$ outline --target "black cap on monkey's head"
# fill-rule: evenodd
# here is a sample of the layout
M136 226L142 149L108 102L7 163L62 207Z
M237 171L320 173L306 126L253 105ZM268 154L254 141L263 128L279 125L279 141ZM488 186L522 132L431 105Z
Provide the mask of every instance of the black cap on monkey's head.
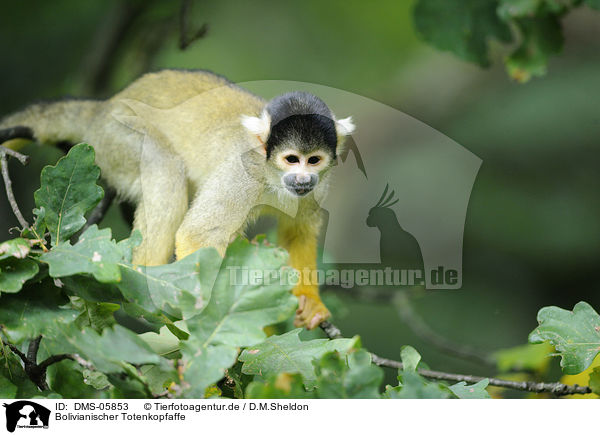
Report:
M263 111L260 118L244 116L241 123L251 132L259 136L265 145L267 160L271 155L273 150L281 146L291 146L304 153L308 153L317 149L326 149L335 160L337 153L337 147L340 142L341 137L351 134L355 128L351 118L337 120L327 105L319 98L309 93L297 91L283 94L270 100Z

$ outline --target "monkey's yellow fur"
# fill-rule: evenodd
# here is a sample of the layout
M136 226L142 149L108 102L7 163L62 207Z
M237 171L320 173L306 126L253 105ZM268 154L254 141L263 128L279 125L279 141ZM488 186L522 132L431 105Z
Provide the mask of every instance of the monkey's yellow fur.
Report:
M242 115L259 117L267 102L213 74L205 72L165 70L143 76L125 89L106 101L68 101L34 105L1 121L0 128L26 126L32 129L37 140L43 143L66 141L73 143L86 142L94 147L103 178L116 189L120 197L137 204L134 225L143 235L143 244L134 251L135 264L156 265L167 263L174 252L178 260L202 247L213 246L223 255L230 240L237 234L243 232L248 221L269 208L279 216L279 244L290 252L290 265L300 271L316 268L317 238L321 222L318 204L313 197L293 198L275 185L280 176L267 164L261 139L244 128L240 121ZM320 299L317 286L301 281L293 292L300 298L296 324L313 328L330 315ZM315 189L315 195L322 194L328 185L324 176ZM278 210L291 206L293 201L298 213L292 217ZM5 144L15 149L21 142L16 140ZM275 204L279 207L266 207L262 204Z

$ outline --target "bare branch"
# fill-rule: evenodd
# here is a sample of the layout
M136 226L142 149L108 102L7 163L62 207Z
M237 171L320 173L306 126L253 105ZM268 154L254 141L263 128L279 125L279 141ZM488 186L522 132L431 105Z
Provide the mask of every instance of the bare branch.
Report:
M0 146L0 153L8 155L17 158L24 166L28 164L30 160L30 157L8 148L1 145ZM1 139L0 142L2 142Z
M191 9L192 4L192 0L182 0L182 4L180 10L180 28L179 49L184 50L194 42L199 39L205 36L208 30L208 25L205 23L196 31L190 37L189 34L188 27L189 17Z
M27 358L31 363L36 364L37 364L37 356L39 349L40 343L42 339L42 335L40 335L34 339L30 341L27 354Z
M74 361L75 360L73 356L74 355L66 354L59 354L57 355L53 355L49 357L39 364L40 369L45 370L47 369L47 367L55 363L62 361L66 359L72 360Z
M22 139L33 140L34 138L33 132L31 128L23 126L16 126L8 128L0 129L0 144L13 139ZM24 165L27 165L29 162L29 157L3 146L1 147L0 152L7 154L16 158Z
M2 175L4 181L7 198L13 212L22 228L30 228L28 223L23 216L19 208L13 193L12 188L12 182L8 170L8 162L6 156L8 153L4 152L7 148L0 146L0 163Z
M471 383L476 383L485 379L489 380L489 385L523 391L539 393L546 392L559 396L577 394L587 394L592 392L588 386L568 385L557 382L553 383L519 382L487 377L449 373L424 369L417 369L417 372L424 377L431 379L458 382L464 381ZM403 369L403 365L401 362L381 357L375 354L371 353L373 363L379 366L399 369ZM329 322L322 322L320 326L330 339L335 339L343 337L339 329Z

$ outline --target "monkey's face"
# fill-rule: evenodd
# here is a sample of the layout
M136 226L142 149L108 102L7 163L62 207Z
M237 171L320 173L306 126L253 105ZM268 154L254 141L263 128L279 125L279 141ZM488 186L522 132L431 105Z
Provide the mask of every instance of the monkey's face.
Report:
M314 190L332 164L333 160L329 153L324 150L316 150L312 152L301 152L294 148L285 148L278 151L269 159L279 173L281 186L288 192L293 195L299 197L305 196Z

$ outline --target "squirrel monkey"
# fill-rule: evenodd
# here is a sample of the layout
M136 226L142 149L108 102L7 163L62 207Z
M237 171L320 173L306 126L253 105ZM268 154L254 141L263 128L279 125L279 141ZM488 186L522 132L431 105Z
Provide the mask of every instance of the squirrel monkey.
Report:
M289 251L290 265L301 272L301 279L293 291L299 301L295 324L312 329L331 315L320 299L317 284L304 281L304 271L316 269L317 241L321 220L318 198L326 193L330 169L335 163L345 137L355 130L351 118L337 120L323 101L307 92L291 92L267 101L212 73L201 71L165 70L143 76L106 101L73 100L33 105L0 121L0 129L19 127L11 131L29 132L28 136L42 143L88 143L94 147L98 165L106 182L116 190L120 198L135 203L134 228L142 231L143 243L134 250L133 263L147 265L167 264L174 252L178 260L203 247L215 247L222 256L232 238L243 232L247 224L263 212L278 215L278 244ZM3 144L15 149L19 141L13 140Z

